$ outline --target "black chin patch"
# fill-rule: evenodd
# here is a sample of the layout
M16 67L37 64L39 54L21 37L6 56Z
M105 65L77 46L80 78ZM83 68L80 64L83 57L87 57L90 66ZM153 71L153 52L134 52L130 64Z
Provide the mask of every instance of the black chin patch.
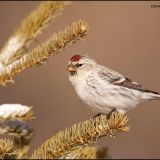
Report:
M75 75L78 73L75 71L70 71L70 73L69 71L70 75L74 76Z

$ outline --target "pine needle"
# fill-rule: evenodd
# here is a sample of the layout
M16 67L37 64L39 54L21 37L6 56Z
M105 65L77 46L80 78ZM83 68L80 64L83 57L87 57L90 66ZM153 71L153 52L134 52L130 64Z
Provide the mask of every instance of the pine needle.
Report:
M24 146L28 145L30 142L32 138L33 134L33 128L28 124L24 122L20 121L14 121L6 120L8 121L1 122L0 125L0 135L6 135L13 136L14 138L14 144L15 144L17 148L22 148Z
M98 150L96 153L96 158L99 159L111 159L111 158L108 152L108 148L107 147L103 147L99 149Z
M11 64L3 68L1 68L0 73L0 83L1 85L5 85L8 82L13 82L12 77L15 75L28 68L31 67L41 64L47 61L50 56L63 51L64 49L74 43L78 40L81 40L86 34L88 30L88 26L83 20L79 20L71 25L64 30L56 34L55 32L53 35L50 39L45 42L41 44L19 59L15 61Z
M86 146L84 147L79 147L78 149L74 150L69 153L65 155L63 155L60 157L58 158L61 159L96 159L97 157L98 148L96 147L90 146Z
M75 124L70 128L68 128L63 131L58 132L56 135L50 138L36 150L33 153L30 158L33 159L43 159L41 158L48 159L59 158L59 157L72 151L76 149L81 146L83 146L87 144L91 144L96 142L100 137L108 135L112 137L116 135L114 134L121 131L127 131L130 129L126 125L128 118L116 112L114 112L113 114L112 112L109 121L105 115L101 115L93 119L87 120L87 121L76 124Z
M58 159L109 159L108 153L108 149L106 147L104 148L100 148L100 149L96 146L82 146L80 147L79 147L76 149L72 151L67 154L61 155L63 156L58 157Z
M0 159L15 159L16 157L16 153L14 149L14 146L13 141L12 141L8 139L0 139Z
M21 24L20 26L9 39L4 46L1 51L0 58L0 64L6 66L6 65L11 63L15 60L17 59L24 54L24 48L26 48L29 43L39 34L41 33L44 28L46 28L51 21L52 19L56 18L69 3L70 2L56 1L44 1L46 2L41 2L39 6L28 15Z

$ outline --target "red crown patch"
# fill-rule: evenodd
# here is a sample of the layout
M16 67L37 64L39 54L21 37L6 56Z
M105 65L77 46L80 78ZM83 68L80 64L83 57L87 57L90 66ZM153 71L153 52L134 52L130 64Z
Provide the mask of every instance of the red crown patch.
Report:
M81 56L79 55L74 55L70 60L70 61L75 62L79 61L81 58Z

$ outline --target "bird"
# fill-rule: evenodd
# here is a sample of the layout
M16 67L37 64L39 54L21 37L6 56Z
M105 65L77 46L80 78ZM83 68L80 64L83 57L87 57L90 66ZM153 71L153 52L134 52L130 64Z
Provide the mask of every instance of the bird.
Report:
M94 112L99 113L96 115L103 114L109 115L113 112L116 111L120 113L120 114L124 114L131 109L135 108L139 104L146 101L151 100L160 100L160 94L157 92L144 88L144 87L119 73L109 68L98 63L93 59L86 55L76 54L69 59L67 70L68 70L69 80L76 92L80 99Z

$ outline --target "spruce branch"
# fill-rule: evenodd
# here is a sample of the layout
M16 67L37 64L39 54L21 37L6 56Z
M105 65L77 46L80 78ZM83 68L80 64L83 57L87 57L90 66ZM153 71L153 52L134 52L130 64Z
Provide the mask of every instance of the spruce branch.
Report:
M93 118L84 122L81 122L77 124L75 124L70 128L68 128L63 131L58 132L56 135L50 138L36 150L33 153L30 158L33 159L40 159L44 158L45 159L49 159L58 158L65 154L67 154L72 151L78 148L79 147L96 142L100 137L108 135L112 137L113 136L118 132L123 131L127 131L130 129L126 125L128 118L116 112L113 112L108 120L105 115L101 115L95 118Z
M15 151L13 141L12 141L8 139L0 139L0 159L14 159L18 156L17 155Z
M28 124L22 121L18 121L6 120L8 121L1 122L0 125L0 135L6 135L13 136L14 138L14 144L15 144L17 148L23 148L23 146L28 146L28 145L30 142L32 138L33 134L33 128Z
M96 159L96 155L98 148L96 147L90 146L87 146L83 147L79 147L78 149L74 150L67 154L60 156L59 159Z
M72 151L67 154L65 154L59 157L59 159L103 159L101 158L105 159L109 159L108 152L108 148L104 147L106 148L100 148L100 149L96 146L81 146L83 147L78 147L78 148Z
M28 120L29 120L33 118L33 113L32 108L19 104L2 104L4 105L0 105L0 135L5 135L12 136L14 141L12 142L14 142L13 147L14 145L14 156L17 156L14 158L20 158L25 157L27 153L29 148L29 144L31 140L33 135L33 131L32 127L28 124L23 121ZM13 157L13 155L8 155L8 157L11 156ZM6 156L6 155L4 156L5 158Z
M11 120L29 120L35 118L34 115L32 108L24 105L18 104L4 104L0 105L0 121L5 121L10 119Z
M99 159L103 159L101 158L106 159L111 159L111 158L108 152L108 148L106 147L105 147L98 149L98 151L96 153L96 157Z
M84 147L80 147L77 149L72 151L67 154L60 156L59 159L95 159L104 158L102 159L106 158L104 159L108 158L107 150L106 148L104 149L98 149L98 147L96 146L82 146Z
M24 70L30 67L37 66L35 65L41 64L47 61L49 57L63 51L64 49L74 43L78 40L81 40L86 35L88 30L88 26L86 22L82 20L78 20L80 21L75 22L70 26L64 29L64 31L62 31L56 34L55 32L50 39L34 48L31 51L12 63L5 67L1 68L0 73L0 83L1 85L5 85L8 82L13 82L12 77Z
M0 53L0 62L1 66L6 66L6 65L11 63L15 60L17 59L24 54L24 48L26 48L29 43L39 34L41 33L44 28L46 28L52 19L56 18L69 3L70 2L56 1L47 1L45 2L40 2L42 3L25 18L22 22L20 26L11 36L2 49Z
M29 149L29 144L33 136L33 128L28 124L22 121L17 121L7 120L5 121L0 123L0 135L5 135L12 136L13 138L14 153L16 153L16 159L18 159L25 158Z

